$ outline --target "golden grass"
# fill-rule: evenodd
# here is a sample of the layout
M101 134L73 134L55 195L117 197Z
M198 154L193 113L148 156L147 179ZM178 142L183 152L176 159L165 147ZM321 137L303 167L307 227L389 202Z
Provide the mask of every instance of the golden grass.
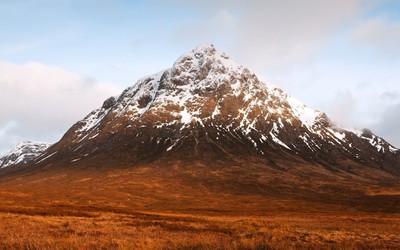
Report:
M241 168L234 166L222 169L198 165L191 167L172 166L163 168L144 167L98 171L69 169L29 174L19 177L0 178L0 249L280 249L400 249L400 197L396 195L399 190L398 186L385 188L361 182L353 184L353 179L337 184L322 180L305 181L288 175L289 181L282 177L282 173L264 172L255 166L249 166L251 171L241 172Z
M0 249L400 249L400 217L385 215L295 214L274 214L263 216L213 216L133 212L123 213L80 211L80 215L71 216L63 214L62 211L49 210L46 214L24 214L19 210L0 213Z

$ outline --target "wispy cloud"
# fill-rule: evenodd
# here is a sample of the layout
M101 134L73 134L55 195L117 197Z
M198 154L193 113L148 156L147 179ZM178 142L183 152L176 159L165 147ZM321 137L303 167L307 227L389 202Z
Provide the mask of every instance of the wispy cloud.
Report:
M387 18L383 17L378 17L371 19L367 19L360 22L354 30L352 34L352 40L355 45L359 45L366 46L380 53L383 53L388 56L400 56L400 48L399 44L400 38L400 22L392 21Z

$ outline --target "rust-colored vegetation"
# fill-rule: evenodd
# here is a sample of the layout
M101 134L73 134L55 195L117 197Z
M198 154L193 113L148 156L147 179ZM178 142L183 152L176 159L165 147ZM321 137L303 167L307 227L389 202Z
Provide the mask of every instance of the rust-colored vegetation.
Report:
M94 211L87 207L78 209L75 214L71 213L71 206L64 215L61 207L36 214L19 210L0 213L0 249L398 249L400 245L400 217L383 215L301 214L274 214L263 216L238 216L172 214L133 212L122 213L102 211Z
M373 187L361 189L358 185L343 182L341 186L332 187L321 181L308 182L291 180L292 185L288 186L283 178L271 172L267 175L256 171L235 173L241 169L233 166L226 168L206 168L199 165L190 167L142 167L110 170L96 169L64 169L0 178L0 249L400 249L400 215L398 189Z

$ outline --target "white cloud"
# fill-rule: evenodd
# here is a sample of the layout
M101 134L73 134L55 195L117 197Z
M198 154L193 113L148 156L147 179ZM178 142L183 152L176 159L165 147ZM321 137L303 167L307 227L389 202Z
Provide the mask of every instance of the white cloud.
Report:
M394 104L387 107L379 118L379 119L375 124L371 124L371 129L373 129L377 134L381 136L389 142L394 144L394 146L400 147L400 115L399 117L400 109L400 103L396 103L398 104Z
M330 116L335 118L335 122L337 122L342 125L356 124L355 123L355 119L354 114L356 106L357 105L352 94L349 90L345 90L347 91L340 91L336 93L335 99L331 104L328 111Z
M234 15L232 14L230 9L226 8L220 8L222 9L207 10L203 9L205 14L198 19L193 19L187 20L180 25L176 31L174 39L181 43L190 44L192 47L202 42L214 42L218 41L231 40L234 33L238 25Z
M22 140L38 140L54 142L59 139L66 130L77 121L87 115L91 110L100 106L107 97L118 94L120 89L113 85L108 83L102 83L97 81L65 70L61 68L49 66L35 62L31 62L21 65L0 61L0 107L0 153L6 151Z
M400 97L399 93L388 85L368 83L363 83L353 87L349 87L335 93L332 98L326 99L325 104L327 105L326 112L330 118L342 125L349 128L358 128L356 129L369 128L377 135L382 137L397 147L400 147L400 119Z
M186 4L190 8L196 9L201 17L193 20L182 28L177 39L182 39L186 42L191 39L197 41L211 38L218 39L217 33L224 37L223 41L232 47L233 52L240 62L256 70L265 68L273 69L304 61L318 53L335 36L338 29L350 19L356 19L366 7L361 0L344 0L334 1L310 0L300 1L282 0L276 1L272 0L266 1L251 0L243 2L236 0L232 1L220 0L218 1L202 1L196 2L178 1L182 4Z
M400 101L400 93L396 91L383 91L385 92L381 93L379 97L384 100L391 101L391 102L396 101Z
M376 17L378 18L364 20L357 25L353 32L352 37L352 42L356 45L363 45L373 49L379 52L382 52L387 55L394 56L400 56L400 48L399 44L400 40L400 22L391 21L386 18L382 17Z
M356 18L362 11L363 7L360 1L356 0L330 1L310 0L304 1L255 1L248 5L243 14L243 20L240 24L237 36L236 49L240 52L239 56L244 59L247 63L252 64L258 68L279 69L280 67L295 63L303 62L311 58L327 46L335 36L338 29L350 19Z

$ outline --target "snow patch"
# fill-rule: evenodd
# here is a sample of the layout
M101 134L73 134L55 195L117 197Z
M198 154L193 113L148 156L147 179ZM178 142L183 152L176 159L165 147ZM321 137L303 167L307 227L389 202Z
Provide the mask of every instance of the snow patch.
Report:
M57 153L59 152L57 151L56 151L51 154L43 158L37 162L35 163L38 164L51 157Z
M184 110L180 112L181 118L181 122L185 124L190 123L192 120L192 115L188 112L186 108Z
M345 138L345 134L344 132L342 133L339 132L334 130L331 128L327 128L328 131L335 136L335 137L341 141L343 141Z
M292 149L289 147L279 139L271 132L269 133L270 135L272 140L276 143L290 150Z
M167 151L167 152L171 150L176 146L179 141L180 140L177 140L173 143L175 144L173 144L165 150Z
M295 98L291 97L293 96L287 96L287 101L291 107L293 111L293 114L304 124L308 127L311 128L315 121L317 117L321 114L319 111L309 108L301 102Z

